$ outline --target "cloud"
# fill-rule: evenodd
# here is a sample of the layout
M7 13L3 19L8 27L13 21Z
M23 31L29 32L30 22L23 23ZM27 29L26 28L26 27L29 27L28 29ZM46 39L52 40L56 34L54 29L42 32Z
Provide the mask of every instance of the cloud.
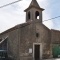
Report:
M31 1L32 0L23 0L18 3L16 3L12 5L5 7L1 9L0 10L0 29L1 27L0 32L2 32L18 24L20 24L24 22L25 22L25 16L26 18L24 10L28 7ZM40 6L44 8L47 9L49 5L49 1L47 0L37 0ZM45 11L43 13L43 20L45 20L51 17L51 15L50 14L52 13L49 13L49 15L46 9ZM3 0L1 1L0 2L0 6L1 6L8 3L15 1L15 0L10 1L12 0L4 0L6 1ZM52 21L47 21L49 22L44 22L44 24L50 28L52 27Z

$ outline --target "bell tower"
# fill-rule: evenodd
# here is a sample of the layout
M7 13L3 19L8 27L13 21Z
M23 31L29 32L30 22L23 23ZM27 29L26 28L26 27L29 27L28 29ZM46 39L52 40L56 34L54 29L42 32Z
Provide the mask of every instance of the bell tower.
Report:
M26 13L26 22L30 21L34 21L39 20L42 24L42 11L45 9L41 8L40 7L36 0L32 0L28 8L24 10Z

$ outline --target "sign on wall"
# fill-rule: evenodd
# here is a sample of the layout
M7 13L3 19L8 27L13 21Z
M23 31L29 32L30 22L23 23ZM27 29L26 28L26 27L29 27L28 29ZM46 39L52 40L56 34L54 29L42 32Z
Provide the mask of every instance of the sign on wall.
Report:
M32 53L32 48L29 48L29 53Z

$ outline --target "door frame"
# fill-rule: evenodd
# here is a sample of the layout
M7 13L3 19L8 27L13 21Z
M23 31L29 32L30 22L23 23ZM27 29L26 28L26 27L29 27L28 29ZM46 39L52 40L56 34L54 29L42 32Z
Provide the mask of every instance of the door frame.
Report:
M42 43L33 43L33 59L34 57L34 50L35 52L34 47L36 45L40 45L40 59L42 59Z

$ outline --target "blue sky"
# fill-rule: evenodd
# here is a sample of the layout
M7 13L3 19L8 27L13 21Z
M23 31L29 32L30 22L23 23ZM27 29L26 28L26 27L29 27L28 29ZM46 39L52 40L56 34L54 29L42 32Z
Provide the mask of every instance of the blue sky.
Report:
M58 0L54 0L51 2L52 6L50 6L51 11L52 9L52 14L51 15L52 17L59 16L60 16L60 6L59 8L60 4L60 1ZM60 30L60 18L56 18L58 19L53 20L53 28L59 30Z
M14 4L0 9L0 33L6 30L12 28L10 27L14 27L14 26L25 22L25 16L26 18L24 10L28 7L31 1L32 0L23 0L18 3L16 3ZM43 13L43 21L46 20L48 20L49 19L60 15L60 0L51 0L53 1L49 0L37 0L40 6L41 7L45 9ZM49 29L53 29L57 30L55 29L60 30L60 18L58 18L50 21L46 21L42 24L45 24ZM18 1L16 0L7 0L3 1L5 0L0 0L0 6L1 6L8 3L15 1Z
M52 0L51 2L50 0L50 5L48 9L52 10L51 11L51 19L53 17L60 16L60 6L59 8L60 4L60 1L58 0ZM55 29L60 30L60 18L59 18L52 20L53 24L53 27L51 28Z

